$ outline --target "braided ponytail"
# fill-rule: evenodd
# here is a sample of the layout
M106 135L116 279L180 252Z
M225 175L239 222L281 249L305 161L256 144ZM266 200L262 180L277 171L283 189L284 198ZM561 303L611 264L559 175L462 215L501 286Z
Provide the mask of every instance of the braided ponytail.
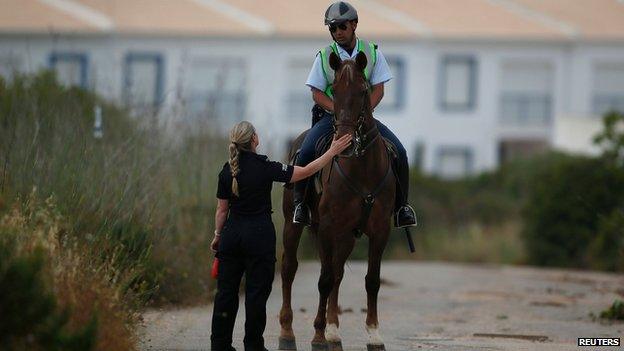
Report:
M246 121L242 121L234 126L230 132L229 159L229 164L232 177L232 193L237 196L239 196L238 182L236 176L240 173L239 160L240 151L251 151L251 144L253 136L255 133L255 129L252 124Z
M229 146L229 162L232 178L232 193L239 197L238 184L236 177L239 172L239 152L237 148L235 143L231 142Z

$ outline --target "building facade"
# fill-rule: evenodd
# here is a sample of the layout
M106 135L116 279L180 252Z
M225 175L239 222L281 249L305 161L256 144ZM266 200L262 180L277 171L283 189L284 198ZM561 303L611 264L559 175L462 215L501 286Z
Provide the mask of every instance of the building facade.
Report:
M352 1L360 11L359 36L377 42L389 62L394 78L386 84L384 100L374 113L404 142L411 164L430 174L456 178L495 168L505 161L554 147L576 152L596 153L589 140L600 125L600 115L610 109L624 110L624 4L616 0L599 0L588 10L580 0L514 1L462 0L443 7L424 0L406 2L386 0L380 1ZM326 2L305 2L267 1L265 8L245 1L182 1L172 2L146 1L54 0L0 1L21 20L0 18L0 74L10 79L13 71L32 72L42 68L54 69L61 83L88 88L111 100L131 107L137 116L156 115L172 124L208 121L217 133L225 133L233 123L243 119L252 121L260 131L267 154L282 159L289 141L310 126L311 92L304 84L317 51L328 43L330 37L321 24ZM145 12L140 11L152 3L156 6Z

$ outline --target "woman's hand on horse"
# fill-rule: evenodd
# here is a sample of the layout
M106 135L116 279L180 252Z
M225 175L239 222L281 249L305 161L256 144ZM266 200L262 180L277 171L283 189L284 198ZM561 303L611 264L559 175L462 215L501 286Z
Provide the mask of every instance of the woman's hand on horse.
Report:
M350 135L352 134L346 134L341 137L337 139L335 135L329 150L332 156L338 155L350 145L352 136Z
M351 141L351 134L347 134L338 139L334 138L330 147L323 155L310 163L304 167L295 166L290 181L292 183L308 177L314 174L320 170L323 166L330 162L332 158L336 155L340 153L347 148Z

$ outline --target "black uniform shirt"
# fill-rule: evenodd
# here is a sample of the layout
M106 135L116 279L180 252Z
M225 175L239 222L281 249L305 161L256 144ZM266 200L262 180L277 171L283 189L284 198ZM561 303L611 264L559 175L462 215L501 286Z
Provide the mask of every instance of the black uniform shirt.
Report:
M272 184L274 181L283 182L289 182L292 176L294 169L293 165L288 165L273 161L268 160L267 156L258 154L251 152L241 151L239 155L239 172L236 177L238 184L239 196L232 194L232 178L229 163L225 163L219 175L217 194L217 198L222 199L228 199L230 209L233 213L241 215L252 215L272 212L271 201L271 196Z

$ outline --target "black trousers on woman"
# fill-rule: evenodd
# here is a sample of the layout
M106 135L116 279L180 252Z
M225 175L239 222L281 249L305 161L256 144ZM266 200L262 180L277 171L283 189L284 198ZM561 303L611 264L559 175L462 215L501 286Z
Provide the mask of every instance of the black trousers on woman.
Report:
M263 335L266 323L266 302L272 289L276 261L275 252L276 244L275 229L270 214L243 216L230 213L222 231L218 251L216 255L219 259L219 263L217 283L217 291L214 303L212 322L211 351L232 351L232 335L239 303L238 293L241 280L245 275L245 335L244 339L245 351L265 351Z

